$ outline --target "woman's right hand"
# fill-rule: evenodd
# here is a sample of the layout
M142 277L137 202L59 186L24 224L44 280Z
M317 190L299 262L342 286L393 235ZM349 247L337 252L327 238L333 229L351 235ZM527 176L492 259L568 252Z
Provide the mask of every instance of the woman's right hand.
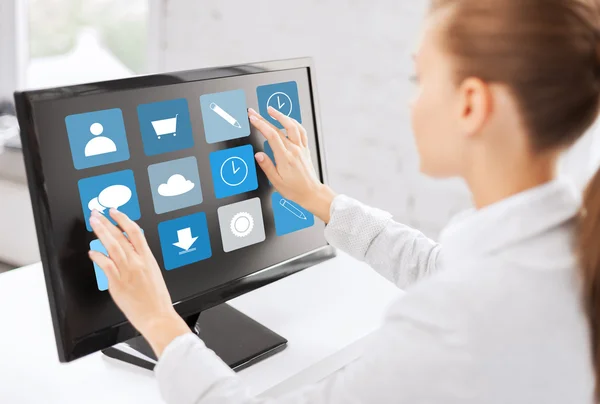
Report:
M330 209L335 193L328 187L320 182L313 165L309 148L306 130L295 120L285 115L270 106L268 110L271 117L279 121L286 131L287 136L281 131L263 118L254 109L249 109L249 115L251 124L264 135L273 151L275 163L263 152L258 152L255 157L259 165L275 188L284 198L292 200L318 217L328 224L330 217Z

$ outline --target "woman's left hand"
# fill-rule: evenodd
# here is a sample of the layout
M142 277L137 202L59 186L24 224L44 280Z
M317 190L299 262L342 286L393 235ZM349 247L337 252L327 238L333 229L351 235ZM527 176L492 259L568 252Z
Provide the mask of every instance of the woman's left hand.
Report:
M109 214L122 229L118 228L99 212L93 211L89 223L108 253L108 257L100 252L90 251L89 256L104 272L108 279L109 291L114 301L132 324L148 341L158 357L168 344L178 336L192 331L173 308L171 298L160 269L139 226L124 214L112 208Z

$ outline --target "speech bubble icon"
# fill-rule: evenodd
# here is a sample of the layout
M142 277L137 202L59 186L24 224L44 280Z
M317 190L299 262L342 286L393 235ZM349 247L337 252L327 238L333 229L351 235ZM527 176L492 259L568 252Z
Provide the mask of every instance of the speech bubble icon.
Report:
M109 208L113 208L117 209L121 206L125 205L132 197L132 192L127 186L121 185L114 185L106 188L98 195L98 200L101 205Z
M91 211L96 210L100 212L100 213L104 213L104 211L106 208L99 203L98 198L94 198L88 202L88 207L90 210Z

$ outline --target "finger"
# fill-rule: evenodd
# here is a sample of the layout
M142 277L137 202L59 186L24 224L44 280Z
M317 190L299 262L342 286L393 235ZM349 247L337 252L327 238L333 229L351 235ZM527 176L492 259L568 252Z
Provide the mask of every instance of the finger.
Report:
M92 213L92 217L90 219L90 224L98 238L107 251L110 258L119 266L127 262L126 254L121 245L107 228L104 223L103 218L97 216L101 214L97 213Z
M125 235L123 234L123 230L120 229L111 222L105 215L101 214L97 211L91 213L96 216L113 236L117 242L119 242L125 253L129 253L135 250L132 245Z
M110 215L117 223L122 230L127 234L129 242L130 242L138 253L148 253L149 247L147 241L138 224L131 220L126 214L121 212L116 209L110 209Z
M298 128L300 133L301 141L301 142L304 147L308 147L308 139L307 132L303 125L298 122L298 121L294 119L294 121Z
M280 130L279 128L274 125L268 120L252 108L248 108L249 117L250 116L255 116L259 119L263 121L269 125L272 129L279 132Z
M89 251L89 255L90 259L100 267L106 276L109 282L109 285L113 285L116 281L120 279L120 272L115 264L110 258L103 254L97 251Z
M286 133L285 132L274 125L268 120L262 116L252 108L249 108L248 110L250 118L253 115L260 120L264 122L268 125L275 131L278 133L283 142L285 147L288 148L289 144L289 140Z
M287 135L291 142L299 146L301 145L301 138L299 130L294 120L272 107L268 107L268 112L270 116L278 121L286 129Z
M255 115L251 115L250 120L254 127L256 127L263 135L267 140L273 151L275 158L276 162L284 158L287 151L287 149L282 138L280 137L279 132L272 127L266 122Z
M258 164L265 173L270 182L275 186L279 184L282 180L274 164L270 158L263 152L258 152L255 156L256 160Z

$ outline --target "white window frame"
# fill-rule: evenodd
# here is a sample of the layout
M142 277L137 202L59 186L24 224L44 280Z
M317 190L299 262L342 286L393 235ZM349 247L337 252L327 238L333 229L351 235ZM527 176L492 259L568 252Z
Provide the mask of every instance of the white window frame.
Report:
M12 93L24 84L23 69L27 60L27 49L22 45L27 44L25 11L26 5L24 1L18 0L2 0L0 3L0 98L5 99L12 99Z
M25 86L25 74L29 57L27 32L28 32L27 20L28 0L0 0L0 99L12 99L13 92ZM166 5L166 0L148 0L147 64L146 73L152 73L161 72L164 66L163 59L162 45L164 42L164 9Z

